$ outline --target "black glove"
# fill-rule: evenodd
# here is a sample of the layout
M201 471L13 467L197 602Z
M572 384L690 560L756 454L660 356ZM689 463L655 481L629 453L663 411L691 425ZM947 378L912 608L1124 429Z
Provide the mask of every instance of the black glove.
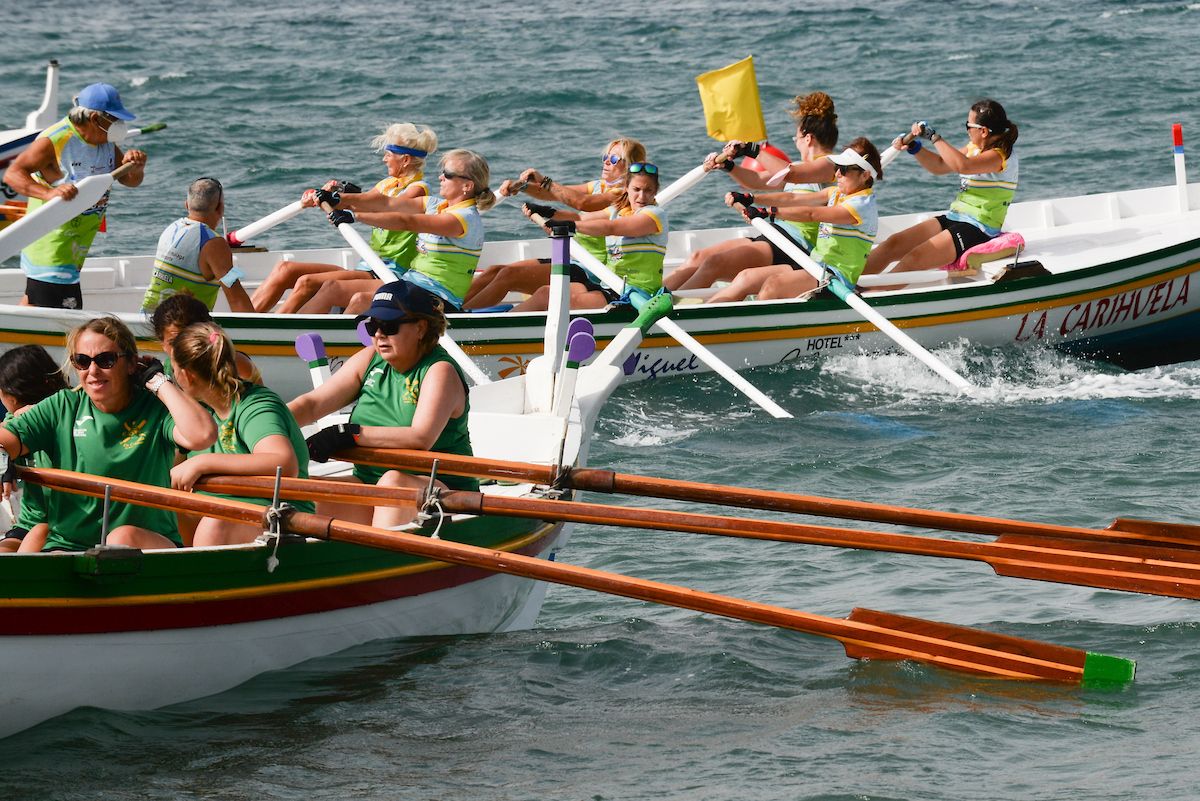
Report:
M353 224L355 221L355 215L348 209L335 209L327 214L329 220L333 225L337 226L341 224Z
M755 142L740 142L734 150L734 158L740 158L745 157L756 158L761 149L761 145Z
M322 204L328 204L333 207L337 207L341 200L341 193L337 190L327 190L322 188L315 190L315 198L319 206Z
M736 165L735 157L730 157L718 162L717 161L717 166L721 169L727 172L732 172Z
M743 213L747 219L752 220L758 218L767 219L773 222L775 215L774 210L755 206L746 206Z
M523 205L530 212L538 215L547 220L552 219L556 211L555 207L548 205L528 202Z
M349 181L338 181L336 183L335 192L343 194L358 194L362 193L361 187Z
M754 196L749 193L737 192L735 191L730 193L734 204L738 204L749 207L754 203Z
M933 142L938 135L935 129L922 120L921 125L921 136Z
M355 438L361 431L361 425L350 423L344 423L324 428L306 439L306 443L310 458L317 462L326 462L338 451L344 450L356 446Z
M153 376L164 373L164 365L159 359L145 356L140 356L138 360L139 367L133 379L134 383L144 386Z

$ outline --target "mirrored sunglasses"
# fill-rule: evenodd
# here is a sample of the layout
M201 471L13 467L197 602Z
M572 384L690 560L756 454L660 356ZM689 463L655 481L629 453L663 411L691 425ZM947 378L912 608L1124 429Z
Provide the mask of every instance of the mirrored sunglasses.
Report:
M649 175L658 175L659 171L657 166L655 164L646 162L640 162L629 165L629 173L634 174L643 173L643 172Z
M609 154L602 157L602 163L610 165L615 165L619 163L624 160L622 156L619 156L615 154Z

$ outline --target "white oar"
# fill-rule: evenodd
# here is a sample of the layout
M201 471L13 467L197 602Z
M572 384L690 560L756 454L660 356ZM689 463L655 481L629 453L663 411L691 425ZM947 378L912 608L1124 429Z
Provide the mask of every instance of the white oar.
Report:
M370 247L360 234L348 223L341 223L337 227L345 240L368 266L373 274L386 284L397 280L395 274ZM492 383L490 379L451 338L448 334L443 334L438 342L451 356L459 366L476 384ZM320 207L328 213L333 211L332 206L323 202Z
M259 235L272 228L296 216L305 208L300 199L278 210L227 235L227 239L230 245L235 247L243 245L253 237Z
M698 165L656 194L657 203L661 206L666 204L704 179L707 173L703 165Z
M754 386L669 318L663 317L653 323L705 364L774 417L785 419L793 416ZM573 238L570 244L571 255L606 286L619 294L625 294L626 283ZM531 218L541 226L546 222L540 215L534 214Z
M115 181L136 167L134 163L127 163L107 174L90 176L75 183L77 195L69 201L56 196L33 212L26 215L0 232L0 262L16 254L26 247L94 206L109 190Z
M889 145L881 155L881 166L887 166L898 156L901 151L896 149L893 145ZM906 147L912 143L914 137L911 132L902 138L902 142Z
M975 387L926 350L865 302L862 298L836 279L829 282L830 290L869 322L907 351L962 392L971 393ZM819 282L823 280L825 270L790 239L762 218L753 218L751 224L794 261ZM737 204L740 209L746 207Z

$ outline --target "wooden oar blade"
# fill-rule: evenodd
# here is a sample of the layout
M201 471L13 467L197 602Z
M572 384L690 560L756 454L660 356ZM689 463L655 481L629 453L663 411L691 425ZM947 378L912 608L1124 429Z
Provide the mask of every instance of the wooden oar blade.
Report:
M1009 671L1030 672L1042 679L1089 685L1130 683L1135 678L1136 664L1133 660L1096 653L1074 648L971 628L856 607L848 620L928 638L926 655L957 661L961 670L984 675L1002 675ZM843 641L848 657L862 659L893 660L906 658L891 650L880 649L870 643ZM960 647L947 647L946 643L978 649L970 660L964 660Z
M1196 547L1200 548L1200 526L1190 524L1144 520L1131 518L1117 518L1104 530L1137 534L1154 537L1161 537L1165 541L1175 544L1194 543Z

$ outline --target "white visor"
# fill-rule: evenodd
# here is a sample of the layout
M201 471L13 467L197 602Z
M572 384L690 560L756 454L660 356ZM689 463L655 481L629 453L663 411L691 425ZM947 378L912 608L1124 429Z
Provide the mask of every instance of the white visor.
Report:
M829 160L836 165L849 166L856 166L861 168L874 179L878 179L878 174L874 167L868 162L866 158L853 149L847 148L841 154L834 156L828 156Z

